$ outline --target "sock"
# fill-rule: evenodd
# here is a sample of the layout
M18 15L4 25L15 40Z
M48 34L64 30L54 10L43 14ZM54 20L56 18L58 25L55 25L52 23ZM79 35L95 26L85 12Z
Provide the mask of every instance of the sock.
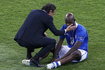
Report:
M47 69L51 69L55 68L55 64L53 63L49 63L51 64L47 64Z
M61 62L59 61L58 60L58 65L61 66Z
M55 62L53 62L55 68L58 68L56 67L61 66L61 62L59 61Z
M59 66L61 66L61 62L59 61L55 62L53 62L49 64L47 64L47 69L51 69L56 68Z

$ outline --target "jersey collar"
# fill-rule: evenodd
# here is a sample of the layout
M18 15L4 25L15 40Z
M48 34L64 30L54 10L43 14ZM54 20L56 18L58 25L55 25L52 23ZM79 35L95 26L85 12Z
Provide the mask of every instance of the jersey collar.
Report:
M75 20L76 28L78 27L78 24Z

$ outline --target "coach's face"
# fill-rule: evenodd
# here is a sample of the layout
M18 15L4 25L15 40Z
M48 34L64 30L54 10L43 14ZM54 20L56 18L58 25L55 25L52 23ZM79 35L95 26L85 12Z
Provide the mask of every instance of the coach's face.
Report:
M48 15L53 16L55 15L55 9L54 11L50 10L50 13L49 11Z

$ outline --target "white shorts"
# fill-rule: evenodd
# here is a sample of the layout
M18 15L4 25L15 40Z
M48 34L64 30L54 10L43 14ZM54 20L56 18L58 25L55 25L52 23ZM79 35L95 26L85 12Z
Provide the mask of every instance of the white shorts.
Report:
M59 50L59 54L58 58L62 58L71 48L70 49L67 45L63 45L60 51ZM87 51L81 49L77 49L81 52L81 57L80 61L74 60L71 62L80 62L86 59L87 59L88 53Z

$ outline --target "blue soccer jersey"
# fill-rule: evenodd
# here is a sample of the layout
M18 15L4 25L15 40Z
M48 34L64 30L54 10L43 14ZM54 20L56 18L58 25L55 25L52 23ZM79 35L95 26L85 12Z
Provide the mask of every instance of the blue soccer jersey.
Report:
M76 41L78 41L82 42L82 45L78 48L81 49L88 51L88 35L87 31L84 26L83 26L80 24L78 24L77 28L74 30L68 32L64 35L60 36L60 39L62 39L66 38L66 40L68 44L68 45L70 48L74 46L72 45L74 45ZM61 29L62 30L66 29L68 27L66 26L68 25L64 24Z

